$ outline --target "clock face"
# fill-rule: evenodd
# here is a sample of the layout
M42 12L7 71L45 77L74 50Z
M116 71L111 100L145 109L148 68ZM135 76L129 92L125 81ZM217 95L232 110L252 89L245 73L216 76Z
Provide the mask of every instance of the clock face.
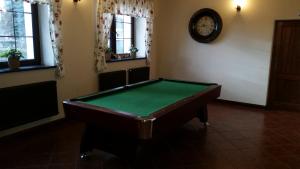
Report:
M208 43L214 40L218 37L221 32L223 24L222 25L222 20L220 16L217 12L213 10L208 8L204 8L197 11L191 18L189 24L189 31L192 38L197 41L203 43Z
M214 18L212 18L208 16L205 16L201 17L198 21L196 25L196 30L199 34L203 36L207 36L209 35L214 31L215 27L215 23L213 19Z

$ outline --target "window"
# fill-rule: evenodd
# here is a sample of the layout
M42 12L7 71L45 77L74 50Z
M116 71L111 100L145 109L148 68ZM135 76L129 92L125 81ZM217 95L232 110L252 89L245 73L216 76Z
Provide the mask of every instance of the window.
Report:
M111 30L109 45L111 48L113 53L118 55L122 57L120 58L124 58L129 57L130 50L129 52L130 46L135 44L134 37L134 18L130 17L131 16L119 15L115 15L113 19Z
M4 52L10 49L17 49L21 51L24 57L20 60L22 65L34 65L41 64L39 44L38 15L38 9L37 5L32 5L29 3L23 1L7 0L0 0L0 53ZM7 67L7 58L0 58L0 68Z
M129 16L123 15L114 15L110 32L110 35L108 43L109 48L107 49L105 57L106 57L106 61L111 61L139 59L145 59L145 42L146 24L146 20L145 18L137 17L134 18ZM132 46L138 50L134 55L130 55L130 50Z

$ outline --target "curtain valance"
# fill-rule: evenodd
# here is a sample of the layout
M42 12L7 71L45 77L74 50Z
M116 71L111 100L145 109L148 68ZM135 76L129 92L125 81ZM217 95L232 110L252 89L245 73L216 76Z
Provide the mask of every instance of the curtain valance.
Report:
M43 4L50 4L51 2L51 0L22 0L29 3L33 3L34 5L34 3Z
M99 5L102 9L103 11L103 13L107 13L123 15L128 15L133 17L137 17L150 18L153 16L153 0L102 0Z

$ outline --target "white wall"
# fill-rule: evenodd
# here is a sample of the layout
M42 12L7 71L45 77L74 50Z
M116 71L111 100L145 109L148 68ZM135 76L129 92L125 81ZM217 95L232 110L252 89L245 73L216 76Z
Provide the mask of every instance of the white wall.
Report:
M155 55L159 56L157 59L158 76L170 78L209 82L216 82L222 85L222 91L221 98L228 100L256 104L265 106L267 93L270 62L271 55L274 21L278 19L299 19L300 9L300 0L294 0L277 1L271 0L246 0L247 3L240 13L237 13L231 0L224 1L214 0L162 0L156 2L156 11L157 15L155 25L155 38L154 42L155 48ZM189 20L193 13L202 8L213 8L220 14L223 20L223 31L215 42L208 44L198 43L191 38L188 31L188 26Z
M66 70L66 74L64 78L57 80L58 92L59 115L41 120L36 122L10 129L11 130L0 131L0 137L35 126L59 119L64 117L62 103L63 100L96 92L98 89L97 73L95 71L95 62L93 54L94 49L95 25L95 8L96 0L83 0L74 5L72 0L63 1L62 7L63 27L64 62ZM54 80L55 78L53 69L51 70L38 70L26 72L9 73L5 74L0 74L0 88L50 80ZM145 66L145 60L139 60L137 61L131 61L114 63L108 64L108 71L131 68L136 67Z

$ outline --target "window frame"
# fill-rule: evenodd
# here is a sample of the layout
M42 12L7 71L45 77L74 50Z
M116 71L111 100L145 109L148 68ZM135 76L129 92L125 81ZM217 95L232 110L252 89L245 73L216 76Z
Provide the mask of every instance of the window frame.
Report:
M34 59L22 60L20 60L21 66L26 66L41 65L40 45L39 28L39 24L38 9L38 5L36 4L31 4L31 8L32 24L33 37L34 53ZM8 68L8 63L7 61L5 62L0 62L0 69L7 68ZM15 35L14 37L16 37Z
M110 31L110 48L112 49L112 53L115 54L116 54L116 39L117 41L116 34L116 15L113 15L112 25ZM135 47L135 18L133 17L131 17L131 45L132 43ZM123 55L130 54L130 52L126 53L121 53L117 55Z

